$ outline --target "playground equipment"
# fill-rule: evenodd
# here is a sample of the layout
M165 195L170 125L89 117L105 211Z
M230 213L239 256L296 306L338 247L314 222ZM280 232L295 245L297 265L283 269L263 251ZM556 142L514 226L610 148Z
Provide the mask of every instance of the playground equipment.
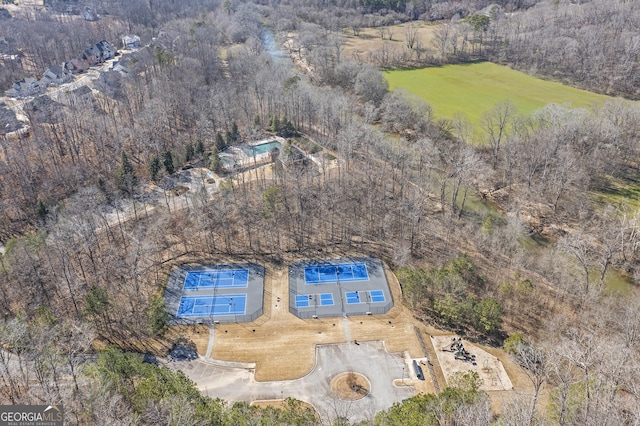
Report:
M442 348L443 351L453 352L455 360L461 360L467 362L471 362L475 367L476 363L476 356L468 352L464 347L462 341L460 337L453 337L450 344Z
M442 351L455 352L463 348L462 342L460 337L452 337L451 343L448 345L442 348Z

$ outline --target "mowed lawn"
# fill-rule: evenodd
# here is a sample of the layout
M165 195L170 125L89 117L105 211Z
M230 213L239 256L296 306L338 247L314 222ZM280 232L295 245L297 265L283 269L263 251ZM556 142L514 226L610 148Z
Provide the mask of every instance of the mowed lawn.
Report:
M464 65L451 65L411 70L401 70L385 72L391 90L402 88L420 97L433 107L435 117L452 119L455 114L461 112L465 114L472 125L476 126L480 124L483 113L490 110L498 103L509 100L516 105L519 115L529 115L534 111L550 103L565 105L570 108L585 107L611 98L605 96L569 87L559 83L539 79L500 65L486 62Z

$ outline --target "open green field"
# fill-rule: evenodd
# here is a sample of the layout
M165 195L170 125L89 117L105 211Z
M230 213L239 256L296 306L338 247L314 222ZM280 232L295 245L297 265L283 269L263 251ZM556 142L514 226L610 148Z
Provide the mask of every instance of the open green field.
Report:
M594 194L595 200L603 206L609 205L625 207L632 211L640 209L640 180L637 176L633 175L622 178L609 176L604 178Z
M516 105L520 115L527 115L549 103L566 104L569 108L585 107L611 98L566 86L562 84L539 79L506 67L487 62L473 64L444 66L410 70L401 70L385 72L391 90L403 88L423 99L434 108L435 117L452 119L456 113L463 112L472 125L477 126L484 112L491 110L495 105L508 99Z

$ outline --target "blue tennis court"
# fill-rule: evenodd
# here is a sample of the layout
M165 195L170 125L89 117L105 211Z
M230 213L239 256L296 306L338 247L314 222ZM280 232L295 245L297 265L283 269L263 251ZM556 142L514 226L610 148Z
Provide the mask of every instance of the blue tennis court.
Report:
M249 269L212 269L214 270L194 271L189 271L186 275L183 290L193 290L217 288L246 288L248 284Z
M354 292L346 292L345 295L347 300L347 304L355 304L360 303L360 296L358 292L356 291Z
M182 296L180 302L177 313L177 317L208 316L245 315L247 294L231 294L223 296Z
M382 290L371 290L370 292L371 302L374 303L378 303L385 302L385 298L384 293Z
M307 284L316 284L340 282L363 281L369 280L367 269L365 263L361 262L356 263L349 263L330 265L321 265L305 266L304 270L305 282Z
M309 306L309 302L310 296L306 295L296 295L296 307L307 307Z
M320 304L323 306L327 306L334 305L333 295L330 293L323 293L325 294L320 294Z

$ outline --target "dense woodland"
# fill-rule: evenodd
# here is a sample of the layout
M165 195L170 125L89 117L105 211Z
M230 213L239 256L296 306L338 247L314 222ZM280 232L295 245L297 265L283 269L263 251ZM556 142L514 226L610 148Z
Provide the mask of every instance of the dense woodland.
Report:
M640 107L622 99L578 111L552 104L522 118L508 100L485 113L479 138L465 119L434 120L427 104L404 92L390 92L379 68L489 60L602 93L637 99L640 4L632 1L383 1L282 1L276 2L135 0L90 2L102 19L89 23L65 12L68 5L85 6L82 2L51 0L43 10L0 19L0 90L26 76L38 77L50 66L70 59L100 39L118 42L124 34L139 34L145 47L127 59L128 77L96 80L97 95L72 92L48 114L41 106L29 109L29 131L0 137L0 240L6 248L0 260L0 401L63 401L72 424L314 424L321 422L291 399L283 410L261 409L204 398L183 375L144 362L130 351L151 351L165 332L166 314L160 297L168 268L176 262L227 255L256 257L276 265L292 257L356 251L382 258L397 272L407 302L421 319L495 345L504 345L529 376L534 390L505 405L499 418L490 413L489 397L468 380L438 395L419 396L376 416L371 425L527 424L595 425L640 423L640 304L635 290L640 277L640 217L637 188L640 171ZM338 160L335 167L273 165L273 177L245 181L234 175L221 175L215 195L190 196L182 209L168 202L149 210L141 207L134 220L111 220L108 211L134 201L143 206L151 184L170 189L173 175L183 167L219 167L219 148L282 131L285 122L290 142L308 153L314 145ZM411 46L382 60L359 62L341 55L345 31L416 21L444 21L432 46ZM607 291L606 279L613 271L628 278L630 291L622 295Z

